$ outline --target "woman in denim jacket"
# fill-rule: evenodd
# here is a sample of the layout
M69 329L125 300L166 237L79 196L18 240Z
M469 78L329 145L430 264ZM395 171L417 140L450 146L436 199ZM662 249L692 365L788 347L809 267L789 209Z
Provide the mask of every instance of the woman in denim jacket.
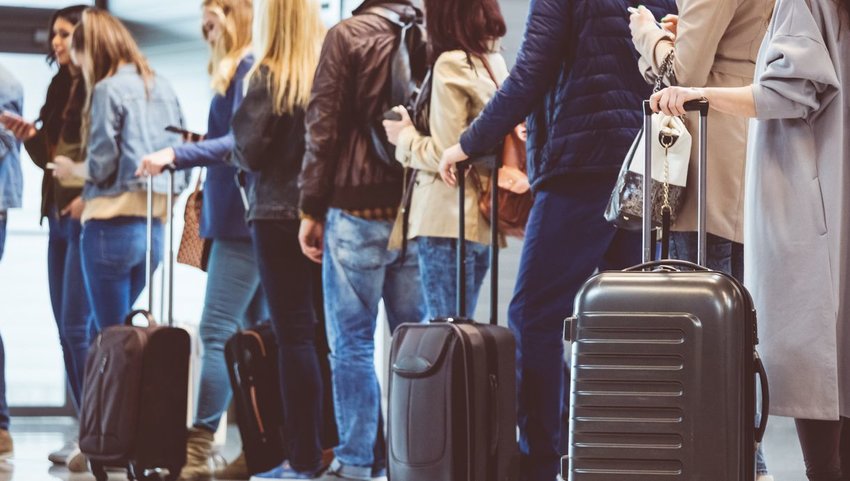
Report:
M458 202L456 189L441 180L438 168L442 151L459 141L461 134L484 108L508 74L505 60L498 51L498 41L507 30L497 2L493 0L425 0L429 52L433 66L428 132L420 132L413 126L408 113L403 107L396 108L403 120L399 122L384 121L389 140L396 145L396 158L404 167L417 169L409 213L409 239L417 239L419 265L429 317L433 319L456 315L455 300L458 290L455 275L458 229ZM470 188L466 190L465 212L466 226L466 310L470 315L474 312L481 285L489 268L490 222L478 211L480 189ZM490 177L481 175L481 184L485 185Z
M305 148L305 113L324 36L324 30L318 4L310 0L257 0L255 20L255 49L257 62L248 77L248 87L244 101L233 118L234 149L233 160L241 168L252 172L254 183L250 191L248 216L262 284L269 297L272 325L278 342L280 379L286 432L284 437L291 442L287 462L269 472L258 475L250 479L309 479L317 477L327 465L322 458L321 442L323 385L316 345L316 313L314 309L314 288L321 269L302 254L298 238L299 225L298 204L300 191L297 184Z
M82 118L83 149L87 151L85 163L77 164L67 157L56 157L55 175L62 180L76 175L87 179L82 192L85 202L81 243L83 273L88 297L93 311L97 330L120 324L145 286L146 218L147 213L146 181L134 175L141 157L145 152L180 143L180 136L164 131L167 125L182 125L182 113L175 94L168 83L152 71L127 29L116 19L102 9L90 8L83 12L81 23L73 32L72 53L81 66L87 89L87 97ZM164 178L154 181L153 266L158 264L162 256L162 220L166 218L165 195L168 185ZM185 175L177 175L175 186L176 194L186 186Z
M224 163L233 148L231 120L244 95L244 78L253 65L253 56L250 52L252 12L252 0L204 0L202 32L211 50L209 68L214 92L209 111L207 132L203 141L163 149L143 157L138 174L159 174L164 166L172 164L179 170L206 166L200 235L211 243L207 270L208 274L200 330L203 352L199 390L194 423L189 433L187 448L187 463L180 474L183 481L206 480L212 475L209 462L212 456L213 436L230 401L232 395L225 363L224 348L226 341L239 330L267 319L266 299L262 289L256 260L245 218L245 212L240 193L234 180L238 169ZM216 476L228 479L247 479L247 466L241 456Z
M84 179L76 178L69 182L61 182L54 178L47 166L59 154L78 162L83 162L83 154L80 150L80 117L85 96L85 89L79 67L73 64L70 53L73 32L87 6L77 5L58 10L50 20L48 62L58 65L58 71L51 81L37 122L28 122L23 117L7 115L0 119L18 139L22 140L26 149L36 166L43 170L41 217L48 220L49 230L47 254L48 284L51 303L62 349L67 380L75 409L80 406L84 370L92 326L92 317L84 286L80 255L81 216L84 204L81 197ZM71 472L86 471L85 460L80 454L75 442L71 441L61 449L48 455L50 462L66 465Z

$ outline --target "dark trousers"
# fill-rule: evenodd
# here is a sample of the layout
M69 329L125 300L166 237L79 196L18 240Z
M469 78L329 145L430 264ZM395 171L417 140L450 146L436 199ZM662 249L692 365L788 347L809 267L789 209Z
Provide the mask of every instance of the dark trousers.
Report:
M323 385L315 342L316 318L314 307L314 276L320 276L320 268L302 254L297 236L299 225L298 221L261 220L252 222L252 237L258 262L261 282L267 297L273 327L279 346L279 360L281 392L283 398L286 437L289 441L289 460L292 467L299 471L312 471L319 467L322 453L321 442Z
M811 420L796 419L796 426L806 467L806 475L810 481L850 481L850 419L843 417L835 421Z
M604 220L603 214L616 180L616 173L604 174L578 174L559 177L546 182L536 193L527 229L515 291L509 310L509 324L517 339L518 417L522 460L521 471L523 479L529 481L553 481L559 471L559 462L568 436L567 423L569 408L569 373L564 364L563 320L572 314L574 298L582 284L597 270L621 269L639 263L641 258L641 237L639 233L620 231Z

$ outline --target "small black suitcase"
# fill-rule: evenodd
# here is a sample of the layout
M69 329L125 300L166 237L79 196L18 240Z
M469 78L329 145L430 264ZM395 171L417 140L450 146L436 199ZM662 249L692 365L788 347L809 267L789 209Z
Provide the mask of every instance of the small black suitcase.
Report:
M283 406L280 387L277 340L270 324L261 325L238 332L225 344L225 356L236 408L237 420L248 470L252 474L268 471L281 464L287 456L288 449L284 429ZM327 450L339 443L333 409L330 365L328 357L329 351L322 313L320 268L318 267L315 287L316 299L314 303L318 321L316 331L316 346L323 382L323 425L321 430L322 446Z
M648 217L643 219L645 263L622 272L603 272L591 278L576 296L574 316L566 321L565 338L572 342L569 453L562 459L562 477L569 481L751 481L755 479L755 451L763 436L768 416L767 379L757 353L756 315L750 295L742 284L727 274L707 270L694 263L668 260L649 262L653 248ZM705 265L705 182L707 102L688 105L690 110L700 110L699 211L699 263ZM761 425L756 429L756 375L761 378L763 401ZM648 102L645 108L646 146L651 146ZM644 197L643 212L650 212L650 198ZM650 172L650 152L647 148L645 172ZM643 190L647 191L650 175L645 175Z
M498 206L494 196L491 215L491 318L489 324L479 324L465 317L465 289L458 288L458 318L432 320L429 324L404 324L398 327L393 337L390 358L388 422L388 476L391 481L511 481L518 479L518 451L516 431L516 384L515 339L508 329L497 325L498 234L497 230ZM465 205L465 172L468 164L458 164L459 203ZM464 242L458 242L458 286L464 286ZM490 158L493 169L493 195L497 192L497 162ZM459 219L460 239L464 239L464 210L461 206Z
M166 196L169 219L167 225L167 256L163 265L163 286L167 288L167 299L162 300L167 309L168 327L157 325L152 314L153 300L150 267L147 277L149 307L147 311L141 310L130 312L123 325L106 328L95 339L88 353L80 419L80 450L90 461L92 471L98 481L106 481L105 466L126 466L128 480L159 480L164 473L167 480L176 480L186 460L186 419L189 377L190 337L185 330L172 327L173 245L173 227L171 219L174 186L173 172L169 171L171 193ZM133 320L142 314L147 320L147 327L134 327ZM152 246L148 229L147 260L149 267ZM151 194L148 198L148 223L152 219ZM151 192L150 178L147 192Z

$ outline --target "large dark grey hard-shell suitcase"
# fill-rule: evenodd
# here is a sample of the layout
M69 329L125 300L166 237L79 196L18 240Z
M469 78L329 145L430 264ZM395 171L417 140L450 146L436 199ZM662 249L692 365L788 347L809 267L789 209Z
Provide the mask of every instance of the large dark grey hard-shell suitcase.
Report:
M575 315L566 322L565 333L572 346L569 452L562 460L562 477L569 481L752 481L755 477L755 450L763 435L767 419L767 379L755 349L757 342L756 314L748 291L733 277L686 262L663 260L649 262L652 249L649 220L644 218L644 264L622 272L604 272L590 279L575 298ZM698 257L701 265L705 265L705 181L707 102L688 105L691 110L700 110L699 237ZM755 429L756 375L761 377L763 402L761 426ZM645 105L646 146L650 146L650 109ZM645 172L650 172L650 152L647 148ZM649 196L645 196L643 212L650 212ZM650 176L645 175L643 188L646 192Z
M167 197L168 216L165 259L163 265L163 304L168 326L157 325L152 314L153 300L151 277L152 269L151 263L152 181L148 180L148 213L147 264L148 310L131 311L123 325L105 328L97 337L88 352L80 418L80 448L90 461L92 471L98 481L104 481L108 478L104 466L126 466L128 480L160 480L163 476L168 480L176 480L186 461L186 418L189 378L190 336L185 330L173 327L172 305L173 271L173 230L172 215L174 184L173 171L169 169L170 191ZM134 316L144 315L148 325L140 328L133 325Z
M491 217L491 324L476 323L466 318L465 289L458 288L457 318L433 320L430 324L404 324L398 327L393 338L390 357L388 423L388 476L391 481L513 481L518 478L518 452L516 430L516 404L515 341L511 331L497 325L497 295L498 261L497 203L493 202ZM458 243L458 286L463 286L465 277L463 241ZM459 203L464 206L465 164L458 166ZM464 210L461 206L459 219L460 239L464 238ZM491 192L499 191L495 181ZM496 167L491 180L497 180Z

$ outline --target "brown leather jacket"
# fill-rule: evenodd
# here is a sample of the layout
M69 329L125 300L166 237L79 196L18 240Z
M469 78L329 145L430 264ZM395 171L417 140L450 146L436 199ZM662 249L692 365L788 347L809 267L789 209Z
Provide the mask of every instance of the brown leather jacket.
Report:
M301 190L300 209L305 215L322 220L330 207L357 211L394 208L399 205L402 192L402 176L385 166L372 152L369 127L372 120L380 116L385 97L389 95L390 60L399 29L380 16L363 12L367 7L381 5L403 15L415 15L413 4L408 0L368 0L354 12L354 16L343 21L330 29L325 40L306 116L306 149L300 181Z

